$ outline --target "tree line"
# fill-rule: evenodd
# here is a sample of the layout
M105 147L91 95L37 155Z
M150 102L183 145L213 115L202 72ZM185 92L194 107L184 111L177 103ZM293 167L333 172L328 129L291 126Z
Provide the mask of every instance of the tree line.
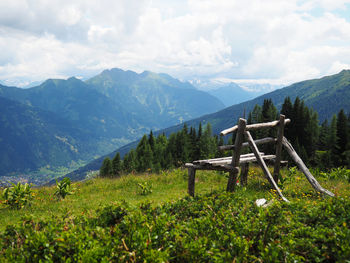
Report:
M327 119L319 126L318 114L313 109L309 108L297 97L293 103L288 96L284 101L279 113L271 99L265 99L262 106L256 105L248 115L248 124L272 121L278 119L280 113L292 120L285 128L285 137L290 141L297 152L306 164L318 167L323 170L341 166L350 166L350 115L347 117L343 109L329 121ZM163 134L155 137L152 131L147 135L143 136L136 148L129 151L122 160L118 152L112 160L108 157L104 159L100 171L100 176L118 176L123 173L152 171L157 172L181 166L187 162L195 160L230 156L232 152L220 152L217 147L224 144L224 137L213 134L210 123L203 125L199 123L198 129L184 125L182 130L171 134L168 138ZM252 136L256 139L272 136L276 136L276 129L263 129L251 132ZM274 145L263 145L258 148L265 153L274 153ZM236 138L234 133L225 144L232 144L232 138ZM290 161L285 152L283 158Z

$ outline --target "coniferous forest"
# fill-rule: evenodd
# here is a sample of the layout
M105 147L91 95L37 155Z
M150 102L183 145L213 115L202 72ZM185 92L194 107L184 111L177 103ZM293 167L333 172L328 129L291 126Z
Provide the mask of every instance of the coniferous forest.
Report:
M349 139L350 115L347 116L342 108L331 120L326 120L319 125L317 112L307 106L297 97L293 103L288 96L284 101L279 113L270 99L265 99L262 106L256 104L254 108L248 115L248 124L275 121L280 113L292 120L285 128L285 137L290 141L297 152L307 165L317 167L321 170L326 170L335 167L350 167L350 148ZM113 159L105 158L100 170L100 175L113 177L123 173L152 171L157 173L161 170L179 167L194 160L213 158L231 155L231 152L220 152L217 147L226 144L231 144L235 134L227 139L212 133L211 124L207 123L203 128L200 123L198 128L190 127L185 124L179 132L173 133L167 138L164 134L154 137L152 130L149 135L144 135L138 144L136 149L129 151L122 160L120 154L116 153ZM252 131L252 136L256 139L277 135L273 129ZM261 150L266 153L273 151L273 145L264 145ZM285 160L291 161L288 156L284 155Z

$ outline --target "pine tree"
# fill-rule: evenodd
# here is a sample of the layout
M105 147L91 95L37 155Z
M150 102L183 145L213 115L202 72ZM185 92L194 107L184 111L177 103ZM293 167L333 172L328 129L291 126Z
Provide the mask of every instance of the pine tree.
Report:
M112 166L113 176L120 176L120 175L122 171L122 164L119 152L117 152L112 161Z
M176 135L175 133L171 133L168 139L168 143L166 149L166 159L168 163L169 166L172 167L177 166L179 161L176 152Z
M276 120L277 114L277 110L275 106L273 104L271 99L265 99L262 108L261 117L261 121L264 122L269 122L275 120ZM274 129L264 128L257 131L257 137L255 138L275 137L276 135L276 130ZM266 144L261 146L261 150L266 153L271 153L271 154L275 152L273 145Z
M291 123L285 126L284 132L284 136L290 140L292 139L291 136L292 131L291 126L292 126L294 121L293 117L293 105L291 101L290 97L286 97L282 106L281 111L280 113L284 115L286 116L284 117L291 119Z
M337 137L337 150L336 148L337 156L339 157L337 162L336 165L341 166L345 166L347 165L345 153L348 147L349 140L349 136L348 121L343 109L341 109L338 114L337 119L337 133L336 131Z
M302 112L300 108L300 104L301 102L298 96L296 98L293 105L293 109L291 121L289 128L290 133L288 134L291 142L293 144L295 143L297 138L299 138L300 132L302 135L303 131L302 116Z
M130 173L136 170L136 164L135 159L136 161L135 154L135 150L133 149L128 152L128 153L124 155L123 164L123 171L127 173Z
M198 160L196 158L197 141L196 129L192 127L190 129L189 139L190 141L190 158L189 156L190 161Z
M338 160L339 156L337 155L338 153L338 147L337 140L338 142L337 133L337 116L335 115L334 114L331 121L330 130L330 135L328 141L328 149L329 149L331 154L332 164L333 166L338 164Z
M200 143L202 135L202 126L201 121L199 124L198 131L196 139L195 147L194 149L193 160L199 160L201 155L201 143Z
M205 130L202 136L201 136L199 144L200 144L200 159L203 159L212 158L215 156L216 148L216 143L213 137L212 136L212 131L211 124L209 123L207 123Z
M219 146L223 146L224 144L224 140L223 136L216 136L216 140L217 144L216 142L217 146ZM217 148L217 149L215 157L217 158L224 157L224 152L219 150L218 147Z
M320 130L319 138L318 147L319 150L324 151L329 150L328 146L328 142L330 135L330 129L327 118L321 125Z
M136 170L139 172L143 172L149 169L152 169L153 158L152 154L153 155L151 148L146 135L144 135L138 145L136 149Z
M182 130L176 134L176 154L178 162L179 162L178 165L182 165L187 162L189 161L190 153L190 139L189 137L187 125L185 124Z
M106 157L103 161L102 165L100 169L100 176L103 177L111 177L113 174L112 162L109 157Z
M257 103L254 107L253 111L249 114L251 116L251 120L250 120L252 124L259 123L263 122L262 121L262 109ZM258 131L253 130L250 132L254 139L255 138L261 138L261 137Z
M151 148L152 152L154 151L155 143L155 141L152 130L150 132L148 141Z
M164 135L159 135L156 140L154 149L153 154L153 164L156 170L158 165L159 164L160 169L165 169L166 165L167 166L165 162L165 153L167 145L167 139L165 135L163 134Z

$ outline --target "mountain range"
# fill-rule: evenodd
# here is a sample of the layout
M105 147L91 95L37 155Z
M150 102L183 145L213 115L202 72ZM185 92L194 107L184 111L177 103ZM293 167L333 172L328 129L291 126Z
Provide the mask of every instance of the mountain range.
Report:
M271 99L275 106L280 109L286 97L289 96L293 102L297 96L304 101L305 105L312 108L318 112L318 116L320 121L331 118L334 114L338 113L340 109L344 109L348 115L350 112L350 70L344 70L337 74L317 79L302 81L280 89L270 92L251 100L231 106L217 112L201 116L201 117L186 121L187 127L198 127L200 122L204 126L207 122L211 123L214 134L218 134L223 130L235 125L240 117L247 117L249 111L253 110L255 105L262 105L265 99ZM105 156L101 157L71 173L68 176L75 180L79 180L84 178L87 171L94 170L98 170L103 160L106 156L113 157L118 151L122 156L131 149L137 146L138 141L135 141L116 150ZM179 124L168 128L157 131L155 135L163 133L167 135L181 130L184 124Z
M212 90L208 90L208 93L216 97L222 101L225 105L226 107L241 103L242 102L250 100L263 94L265 93L262 91L248 91L237 84L232 82L232 83L228 84Z
M224 108L224 104L220 100L205 92L195 89L191 84L177 80L166 74L158 74L146 71L140 74L119 69L104 70L101 74L86 81L82 81L73 77L66 80L60 79L50 79L35 87L24 89L0 85L1 112L0 127L0 155L1 161L0 176L15 173L30 172L44 166L63 166L75 160L87 161L112 151L116 148L138 138L152 129L157 130Z

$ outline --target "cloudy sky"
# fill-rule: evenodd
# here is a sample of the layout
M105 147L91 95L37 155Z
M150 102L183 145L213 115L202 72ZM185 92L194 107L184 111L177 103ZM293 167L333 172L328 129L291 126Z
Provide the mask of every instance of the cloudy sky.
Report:
M183 80L206 79L234 80L241 82L285 84L336 73L343 69L350 69L350 0L312 0L308 1L286 0L108 0L0 0L0 81L8 85L22 86L49 78L66 78L72 76L87 78L97 74L105 69L116 67L141 72L145 70L168 73Z

